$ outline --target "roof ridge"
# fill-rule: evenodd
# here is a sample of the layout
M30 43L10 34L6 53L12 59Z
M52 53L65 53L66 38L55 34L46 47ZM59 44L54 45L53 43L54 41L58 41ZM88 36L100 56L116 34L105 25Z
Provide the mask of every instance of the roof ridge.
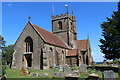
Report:
M31 25L35 26L34 25L37 27L50 33L53 33L51 32L50 32L34 24Z
M37 25L30 23L33 27L39 33L40 36L43 38L44 41L45 41L44 37L42 37L42 35L39 33L39 31L34 27L35 25L36 27L40 28L40 27L38 27ZM42 29L42 28L41 29Z

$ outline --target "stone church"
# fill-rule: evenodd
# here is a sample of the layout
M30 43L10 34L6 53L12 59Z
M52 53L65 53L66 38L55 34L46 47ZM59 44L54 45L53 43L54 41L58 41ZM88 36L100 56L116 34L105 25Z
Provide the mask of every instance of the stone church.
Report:
M71 16L69 13L65 13L65 14L58 15L50 17L52 18L52 32L50 32L38 26L33 24L29 21L28 22L14 45L15 52L13 54L12 68L22 68L24 59L25 58L27 62L27 66L28 68L37 69L48 69L54 67L58 67L59 65L63 65L67 64L70 66L78 66L82 64L91 65L93 61L92 55L91 54L91 50L89 38L84 40L77 40L76 23L76 19L74 15L72 14Z

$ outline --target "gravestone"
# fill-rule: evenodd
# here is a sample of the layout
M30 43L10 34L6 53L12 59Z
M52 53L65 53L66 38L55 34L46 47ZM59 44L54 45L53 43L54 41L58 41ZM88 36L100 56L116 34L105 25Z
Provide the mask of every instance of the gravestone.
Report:
M85 64L81 64L80 67L80 72L87 72L87 65Z
M61 64L59 67L59 71L63 71L63 66Z
M84 80L102 80L104 79L99 79L100 76L93 73L92 74L88 74L90 75ZM106 80L106 79L105 78L105 80Z
M42 76L48 76L48 74L47 73L43 73Z
M53 68L56 68L56 64L53 64Z
M38 77L38 73L32 73L32 76L37 77Z
M53 76L58 77L62 77L62 73L58 72L53 74L55 75Z
M65 64L64 67L64 73L68 74L71 73L71 70L67 64Z
M106 78L111 79L116 78L115 72L111 70L107 71L105 71L103 72L104 78Z

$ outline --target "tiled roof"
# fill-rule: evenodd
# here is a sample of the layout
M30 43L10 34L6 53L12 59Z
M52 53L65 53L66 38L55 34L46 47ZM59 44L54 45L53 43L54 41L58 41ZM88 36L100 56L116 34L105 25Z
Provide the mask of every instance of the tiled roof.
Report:
M66 48L68 48L68 46L61 40L63 39L61 39L56 35L41 28L33 24L31 24L38 33L46 43L47 43L58 46Z
M77 56L78 50L76 49L71 49L70 51L69 49L66 55L67 56Z
M79 50L80 48L80 51L87 51L87 48L88 40L77 40L76 42L76 46Z

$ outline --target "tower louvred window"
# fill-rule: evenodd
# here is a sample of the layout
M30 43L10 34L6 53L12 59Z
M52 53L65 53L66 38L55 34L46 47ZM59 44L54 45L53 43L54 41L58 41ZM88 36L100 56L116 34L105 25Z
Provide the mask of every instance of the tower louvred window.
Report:
M59 20L58 25L60 30L62 30L62 22L60 21Z

